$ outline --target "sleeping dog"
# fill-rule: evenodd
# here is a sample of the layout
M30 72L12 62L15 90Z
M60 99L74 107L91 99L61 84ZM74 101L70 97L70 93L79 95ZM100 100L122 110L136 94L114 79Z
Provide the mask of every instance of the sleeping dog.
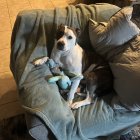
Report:
M74 109L78 108L78 107L92 103L92 96L90 96L91 91L93 93L97 87L99 80L95 80L95 75L91 77L94 79L90 80L87 78L91 76L86 72L85 74L84 74L87 80L87 94L88 92L86 99L82 101L73 103L74 96L76 92L80 82L83 77L82 72L84 67L85 70L89 65L89 63L91 59L87 57L85 51L81 48L77 42L77 36L78 36L80 32L79 29L74 29L70 27L66 26L65 26L61 24L58 28L56 34L56 39L55 44L51 53L51 59L53 59L56 64L63 69L67 76L75 75L74 79L72 82L72 84L68 93L67 101L70 107ZM35 65L41 65L47 61L48 59L48 57L44 57L44 58L39 59L34 62ZM92 57L91 55L92 59L94 59L93 55ZM93 67L93 65L89 68ZM90 69L86 70L89 71L89 70ZM88 63L85 62L87 61Z
M94 103L94 98L99 98L107 94L111 93L112 90L113 92L113 75L109 66L108 63L107 63L99 57L99 58L97 59L101 61L95 62L92 64L90 66L84 73L84 79L81 80L81 82L80 87L82 84L82 88L84 87L85 91L82 91L82 93L79 92L81 92L79 88L78 91L79 93L78 94L83 96L83 95L87 97L84 100L76 102L72 104L71 108L76 109L82 106L87 105L93 103ZM85 92L87 94L82 94ZM96 55L95 53L94 55Z

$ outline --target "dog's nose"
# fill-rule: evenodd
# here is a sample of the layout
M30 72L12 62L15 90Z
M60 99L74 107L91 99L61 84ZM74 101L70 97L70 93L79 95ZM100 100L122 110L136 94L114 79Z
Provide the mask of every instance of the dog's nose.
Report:
M65 45L65 42L64 41L60 41L57 43L57 47L59 50L63 50Z

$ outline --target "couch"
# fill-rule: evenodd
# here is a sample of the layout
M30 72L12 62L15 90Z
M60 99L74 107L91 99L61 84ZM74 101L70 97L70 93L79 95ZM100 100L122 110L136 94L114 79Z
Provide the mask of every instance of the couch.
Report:
M135 126L140 123L140 113L139 109L135 110L132 110L123 105L118 102L114 101L114 98L117 99L117 94L113 91L100 99L95 99L95 103L91 105L82 107L76 110L71 110L64 99L61 96L59 92L59 87L55 84L51 84L47 83L46 78L47 75L51 75L51 71L47 65L43 65L38 67L35 67L32 62L36 59L43 56L50 56L51 51L54 43L55 33L58 26L60 23L66 24L69 26L77 27L81 29L82 33L79 39L79 44L85 49L90 51L94 51L94 48L91 43L88 30L89 18L94 20L97 22L107 22L114 14L120 10L120 8L114 5L103 3L105 4L95 4L89 5L81 4L74 6L71 5L65 8L57 8L53 10L35 10L23 11L18 14L14 27L12 35L11 44L11 54L10 67L15 79L19 93L20 100L21 106L25 109L26 113L26 119L29 132L34 139L41 140L56 140L54 139L63 140L80 140L97 139L102 140L115 139L119 139L119 136L128 132Z

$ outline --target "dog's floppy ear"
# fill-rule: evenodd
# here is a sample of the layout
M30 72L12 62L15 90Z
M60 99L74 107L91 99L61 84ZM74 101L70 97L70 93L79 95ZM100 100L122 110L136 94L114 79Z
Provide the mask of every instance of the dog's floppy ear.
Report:
M81 32L82 31L78 28L75 29L75 30L77 34L78 38L80 36Z
M61 23L58 27L58 29L63 29L64 28L64 24Z

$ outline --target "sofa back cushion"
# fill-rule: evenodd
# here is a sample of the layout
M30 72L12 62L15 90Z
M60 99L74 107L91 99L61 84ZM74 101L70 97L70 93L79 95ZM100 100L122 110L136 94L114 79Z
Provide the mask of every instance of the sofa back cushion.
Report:
M90 19L89 22L89 35L91 43L95 50L102 55L107 55L107 53L116 47L120 46L133 38L140 33L140 31L138 27L131 21L131 19L133 8L131 7L126 7L124 8L123 8L111 17L108 23L103 22L97 23L97 22Z
M118 96L120 102L126 107L132 110L140 110L140 37L139 35L140 31L138 27L131 21L131 17L133 8L131 7L125 7L112 16L108 22L109 23L98 23L92 20L89 21L89 34L92 46L96 52L104 56L109 61L112 72L114 76L114 88Z
M118 95L120 102L128 108L134 111L139 110L140 110L140 36L138 36L130 42L124 45L125 48L124 52L121 53L115 56L114 57L110 63L110 65L112 72L114 76L114 88L116 92Z

